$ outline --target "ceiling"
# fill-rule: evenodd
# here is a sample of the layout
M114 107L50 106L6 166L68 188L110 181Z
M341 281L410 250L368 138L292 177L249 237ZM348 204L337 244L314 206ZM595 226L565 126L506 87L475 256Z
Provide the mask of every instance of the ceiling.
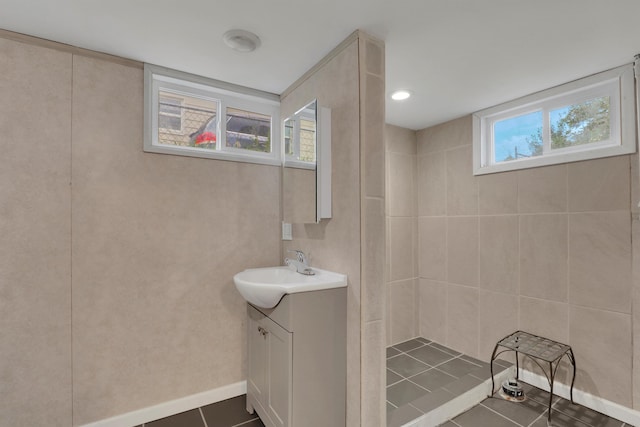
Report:
M409 100L398 102L387 100L387 122L412 129L422 129L521 96L632 61L635 54L640 53L640 0L256 0L0 0L0 28L193 73L278 94L282 92L357 28L386 41L386 94L398 88L409 89L413 95ZM263 45L253 53L238 53L227 48L222 41L223 33L236 27L259 34Z

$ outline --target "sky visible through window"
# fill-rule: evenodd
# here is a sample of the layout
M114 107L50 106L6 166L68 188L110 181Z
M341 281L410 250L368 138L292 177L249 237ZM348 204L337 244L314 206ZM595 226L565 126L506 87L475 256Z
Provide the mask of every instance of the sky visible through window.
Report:
M610 101L608 97L600 97L547 112L551 128L551 149L558 149L578 145L604 141L610 138ZM494 163L509 161L543 155L543 112L541 110L497 121L493 124L494 138Z
M531 157L533 153L533 148L530 143L538 134L542 132L542 124L543 116L542 110L530 113L495 122L494 125L494 138L495 148L494 159L495 163L502 162L519 158Z

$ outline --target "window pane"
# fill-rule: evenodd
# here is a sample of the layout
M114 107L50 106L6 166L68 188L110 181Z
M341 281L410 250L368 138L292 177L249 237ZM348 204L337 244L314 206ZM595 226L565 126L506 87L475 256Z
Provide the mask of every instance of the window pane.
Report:
M205 149L215 149L218 125L217 118L218 103L215 101L160 91L159 93L158 140L159 144L178 146L187 146Z
M294 127L294 123L292 119L287 119L284 123L284 147L285 155L289 155L289 156L294 154L293 137Z
M543 119L542 110L530 113L495 122L493 131L494 151L494 163L502 162L542 155L543 148L542 135Z
M300 160L302 161L315 163L316 153L315 145L316 141L316 124L315 120L300 118Z
M579 145L599 142L608 140L610 136L610 101L609 97L600 97L578 104L570 105L550 112L551 143L551 149L557 149Z
M173 98L165 97L161 96L160 99L159 111L161 114L180 115L181 113L180 107L181 105L181 100Z
M226 146L260 152L271 153L271 116L260 114L233 108L227 108L227 117Z
M172 116L159 114L159 127L168 130L181 130L181 116Z

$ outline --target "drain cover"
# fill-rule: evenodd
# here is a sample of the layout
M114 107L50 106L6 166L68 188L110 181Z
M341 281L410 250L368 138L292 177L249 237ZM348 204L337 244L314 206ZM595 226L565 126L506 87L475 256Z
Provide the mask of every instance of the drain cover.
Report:
M510 379L503 382L502 386L499 391L500 396L506 400L517 402L521 402L526 399L524 391L518 381L514 379Z

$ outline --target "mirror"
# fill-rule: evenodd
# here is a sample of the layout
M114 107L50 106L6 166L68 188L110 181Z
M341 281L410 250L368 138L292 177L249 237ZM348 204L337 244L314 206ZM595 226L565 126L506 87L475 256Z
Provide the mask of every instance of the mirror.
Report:
M331 171L330 162L330 110L322 108L318 109L317 100L314 100L284 120L283 137L284 160L283 165L283 221L287 223L317 223L323 218L330 218L331 207L330 192L330 177ZM328 119L324 117L328 110ZM330 194L327 201L326 193Z

